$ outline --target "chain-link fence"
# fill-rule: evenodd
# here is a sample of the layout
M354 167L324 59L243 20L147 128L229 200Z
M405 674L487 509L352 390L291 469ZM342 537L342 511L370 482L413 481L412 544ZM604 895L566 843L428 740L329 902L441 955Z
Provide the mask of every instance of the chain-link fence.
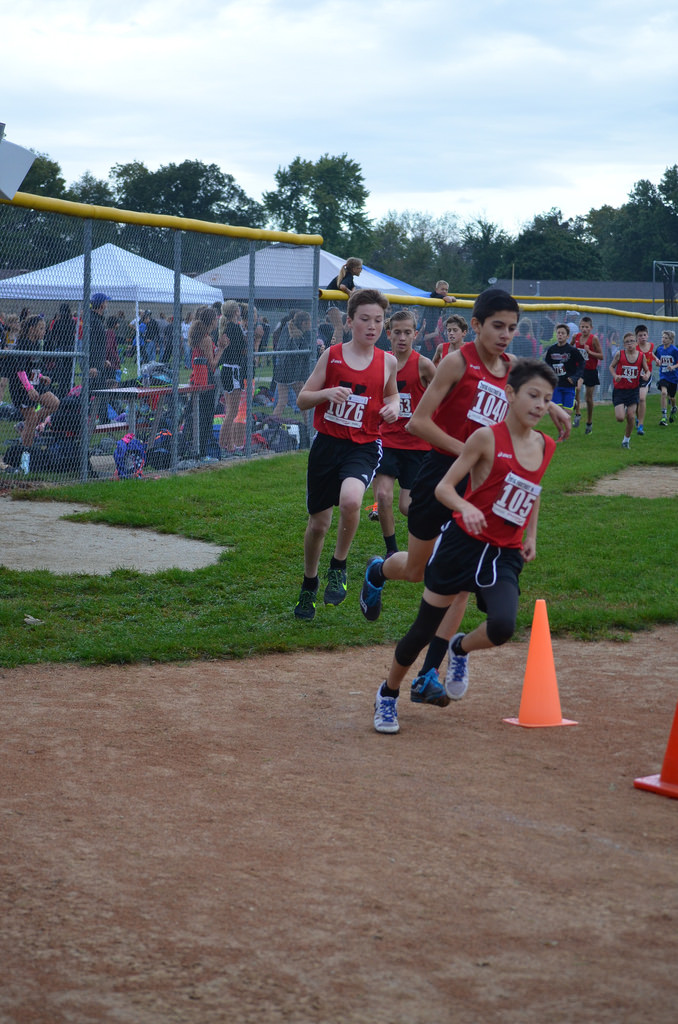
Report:
M294 383L305 380L318 353L311 341L318 318L318 237L233 228L91 207L19 195L12 204L0 204L0 463L5 479L86 479L178 470L238 456L291 450L308 444L308 419L296 408Z
M295 398L323 348L351 337L346 324L346 295L318 291L320 237L230 227L63 202L18 194L12 203L0 203L0 471L5 481L87 479L179 470L235 457L284 452L310 446L312 415L299 412ZM574 304L543 302L523 306L518 333L510 346L518 355L541 355L555 339L556 324L567 323L572 338L584 313L590 314L604 351L597 401L611 398L609 364L625 332L644 320L656 345L675 321ZM446 339L446 323L452 315L464 317L470 326L465 340L472 340L470 299L447 305L437 300L390 295L393 310L402 303L413 310L418 325L417 348L431 358ZM378 345L390 347L384 331Z

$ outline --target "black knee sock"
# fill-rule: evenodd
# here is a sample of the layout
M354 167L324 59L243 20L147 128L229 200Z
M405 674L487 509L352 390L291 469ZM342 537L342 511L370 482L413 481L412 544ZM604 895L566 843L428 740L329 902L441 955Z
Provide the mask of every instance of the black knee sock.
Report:
M432 641L447 609L446 607L438 607L430 605L422 598L417 618L406 635L398 643L395 650L395 657L398 664L404 667L408 667L414 664L422 649Z
M429 645L421 673L425 674L432 668L439 669L448 650L448 641L435 635L433 639Z
M384 539L386 550L388 554L393 553L398 551L398 548L395 533L387 537L385 535Z

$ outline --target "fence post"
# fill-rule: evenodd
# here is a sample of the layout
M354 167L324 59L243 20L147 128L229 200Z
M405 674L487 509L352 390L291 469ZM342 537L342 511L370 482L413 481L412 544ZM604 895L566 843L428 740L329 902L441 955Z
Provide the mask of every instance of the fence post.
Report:
M171 461L170 468L172 473L176 473L178 458L179 397L178 389L181 360L181 272L182 250L182 233L179 229L174 234L174 290L171 371L172 379L172 420ZM153 443L150 437L148 443Z
M83 336L80 356L81 378L81 406L80 433L82 440L80 455L80 466L81 482L88 480L89 469L89 413L90 381L89 377L90 365L90 336L91 314L90 306L91 284L91 263L93 223L91 219L85 219L83 223ZM94 427L96 424L96 406L94 412Z
M254 318L256 283L255 279L256 263L256 253L254 240L250 240L249 247L248 313L247 362L246 414L245 435L245 455L249 456L251 452L252 422L252 407L254 388L254 347L255 325Z

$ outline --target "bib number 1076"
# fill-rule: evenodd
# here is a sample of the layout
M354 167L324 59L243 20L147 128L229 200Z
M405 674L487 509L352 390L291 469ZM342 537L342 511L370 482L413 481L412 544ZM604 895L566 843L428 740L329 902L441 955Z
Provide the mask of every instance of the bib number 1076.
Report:
M362 396L351 394L347 400L339 403L329 402L327 410L324 415L325 420L351 428L357 428L361 425L367 404L367 396Z

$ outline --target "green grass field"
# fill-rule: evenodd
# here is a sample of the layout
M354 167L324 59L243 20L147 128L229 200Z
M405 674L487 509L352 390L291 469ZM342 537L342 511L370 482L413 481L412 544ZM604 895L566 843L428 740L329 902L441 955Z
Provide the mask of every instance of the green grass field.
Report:
M306 453L238 463L172 478L98 482L20 494L21 499L81 501L97 506L87 517L91 521L139 527L210 541L230 548L217 565L192 572L174 570L148 575L122 569L106 577L0 570L0 664L7 666L46 661L109 663L245 657L266 652L332 648L394 642L410 624L418 605L422 585L393 583L384 590L384 610L378 623L366 623L359 610L358 594L366 557L383 549L379 526L363 516L349 562L349 596L339 609L320 605L313 623L296 622L292 614L302 574ZM583 426L558 448L544 482L537 559L523 571L519 631L530 625L535 598L545 598L552 632L589 639L626 637L632 631L678 620L678 592L674 562L678 538L675 498L600 497L585 493L597 479L632 465L678 466L678 424L660 430L658 396L650 396L645 438L633 437L630 452L621 450L622 427L615 423L611 406L596 407L593 435L584 436ZM333 546L337 513L320 563L323 577ZM468 611L465 626L475 625L481 618L475 609ZM27 614L45 622L35 629L23 623ZM406 545L406 523L397 524L401 547Z

